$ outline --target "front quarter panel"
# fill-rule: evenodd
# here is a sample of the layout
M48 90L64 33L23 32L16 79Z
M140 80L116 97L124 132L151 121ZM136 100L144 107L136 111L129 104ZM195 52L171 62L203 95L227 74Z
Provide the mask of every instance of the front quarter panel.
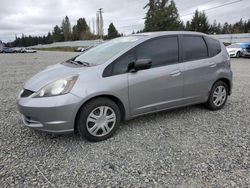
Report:
M79 77L74 87L71 92L73 94L82 98L82 100L78 107L77 112L83 104L87 101L95 97L107 95L112 96L117 98L121 101L124 106L125 110L125 118L126 120L129 116L128 95L128 83L127 74L123 74L114 76L106 77L102 77L102 68L100 67L97 71L87 74L79 74Z

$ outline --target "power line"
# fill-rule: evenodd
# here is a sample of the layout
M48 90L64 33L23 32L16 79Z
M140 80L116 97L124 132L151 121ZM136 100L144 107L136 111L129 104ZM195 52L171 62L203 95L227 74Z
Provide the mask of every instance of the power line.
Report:
M213 1L216 1L214 0L210 0L201 4L195 5L197 6L204 5L209 3ZM187 10L193 7L192 5L192 7L188 7L178 10L179 11Z
M238 3L244 0L238 0L236 1L235 1L227 3L213 7L202 10L203 11L207 11L222 7L233 4ZM186 14L179 16L182 17L194 14L194 12Z
M204 12L219 8L229 5L241 2L242 1L244 0L236 0L236 1L225 3L221 5L216 6L202 10L202 11L206 11ZM116 27L120 28L125 28L138 26L142 26L144 24L136 24L135 25L131 25L119 26ZM191 12L193 13L183 14L185 15L180 15L180 18L183 17L190 15L192 15L196 12ZM215 0L212 0L205 3L205 4L209 2L213 1ZM201 3L200 5L202 5Z

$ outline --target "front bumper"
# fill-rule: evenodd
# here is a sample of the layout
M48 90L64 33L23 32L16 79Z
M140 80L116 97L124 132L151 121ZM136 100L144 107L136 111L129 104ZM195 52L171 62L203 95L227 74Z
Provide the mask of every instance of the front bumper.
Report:
M246 51L242 52L241 56L244 57L250 57L250 52L244 52Z
M82 99L79 97L69 93L69 94L51 97L44 97L38 98L26 97L22 98L18 95L17 104L18 108L21 114L22 114L22 118L23 126L43 131L52 133L56 133L60 134L69 133L74 131L74 123L76 115L81 103Z
M236 52L228 52L229 56L232 57L236 57Z

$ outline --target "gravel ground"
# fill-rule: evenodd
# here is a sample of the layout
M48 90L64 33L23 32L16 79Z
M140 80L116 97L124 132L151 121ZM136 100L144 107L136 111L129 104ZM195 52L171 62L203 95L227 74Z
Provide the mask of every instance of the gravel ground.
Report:
M234 74L234 84L233 93L224 109L214 112L207 110L200 105L145 116L123 123L115 135L109 140L97 143L91 143L84 140L75 135L54 136L20 127L20 115L17 110L15 99L23 84L27 79L47 66L61 61L76 55L75 53L49 52L39 52L35 54L0 54L0 162L0 187L250 187L250 59L232 59L232 67Z

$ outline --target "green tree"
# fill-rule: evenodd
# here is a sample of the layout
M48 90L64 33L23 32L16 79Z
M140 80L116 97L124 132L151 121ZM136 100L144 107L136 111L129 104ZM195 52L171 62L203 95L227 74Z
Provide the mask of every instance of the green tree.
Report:
M72 36L73 40L91 39L91 35L89 26L88 26L86 21L85 18L81 18L77 20L77 24L73 26Z
M196 10L194 15L191 21L191 26L190 30L193 31L201 32L205 33L209 33L209 25L207 17L204 11L202 12L198 12L200 11Z
M61 26L63 33L65 41L67 41L71 40L71 26L68 16L67 16L63 19L62 24L62 26Z
M225 22L222 28L222 32L220 33L225 34L229 34L230 33L229 30L229 24L226 22Z
M211 34L221 34L222 32L222 27L220 23L217 24L217 22L215 19L213 23L210 27L209 32Z
M149 2L144 8L144 9L148 8L148 10L146 14L144 31L148 32L149 31L159 31L176 30L180 30L184 28L184 26L179 17L178 11L174 2L175 1L163 0L149 0Z
M52 35L53 37L53 41L55 42L59 42L64 41L64 35L62 30L57 24L54 28Z
M244 29L244 24L242 19L240 19L240 21L235 23L232 27L233 31L233 33L244 33L245 27Z
M191 30L190 21L187 21L186 23L185 30L190 31Z
M51 33L49 31L46 37L46 44L54 43L53 42L53 37Z
M112 23L109 25L107 38L110 39L112 39L120 36L120 35L115 27L113 23Z

